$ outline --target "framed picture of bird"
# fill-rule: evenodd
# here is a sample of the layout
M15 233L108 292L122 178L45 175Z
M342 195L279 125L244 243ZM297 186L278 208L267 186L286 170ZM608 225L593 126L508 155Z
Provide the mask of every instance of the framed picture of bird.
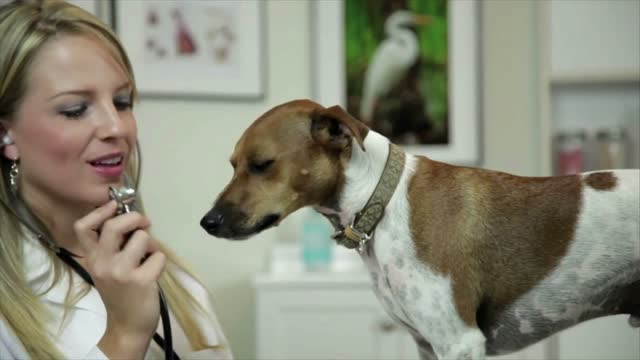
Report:
M210 98L257 99L263 97L264 73L264 4L259 0L236 1L232 0L202 1L198 0L113 0L114 26L130 57L136 76L139 90L142 96L161 97L195 97Z
M480 163L480 109L479 86L480 59L478 2L458 0L325 0L314 2L311 10L313 55L314 81L314 98L325 106L339 104L371 128L410 151L436 160L466 165L474 165Z

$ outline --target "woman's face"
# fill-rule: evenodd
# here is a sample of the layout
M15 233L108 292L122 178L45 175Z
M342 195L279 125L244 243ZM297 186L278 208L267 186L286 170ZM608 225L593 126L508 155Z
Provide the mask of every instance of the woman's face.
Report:
M108 186L120 184L130 154L134 149L137 131L134 117L131 110L131 85L126 74L100 43L90 37L65 35L52 40L43 46L31 65L26 91L8 131L14 143L4 148L4 155L12 159L18 156L20 173L20 190L23 196L32 206L39 207L75 206L82 210L100 205L108 201Z

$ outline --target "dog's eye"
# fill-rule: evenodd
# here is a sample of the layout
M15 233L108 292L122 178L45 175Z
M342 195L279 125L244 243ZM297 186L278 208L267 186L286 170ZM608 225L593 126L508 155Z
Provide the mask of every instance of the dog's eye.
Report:
M257 162L253 161L249 163L249 172L255 174L260 174L265 172L274 162L274 160L264 160L266 161Z

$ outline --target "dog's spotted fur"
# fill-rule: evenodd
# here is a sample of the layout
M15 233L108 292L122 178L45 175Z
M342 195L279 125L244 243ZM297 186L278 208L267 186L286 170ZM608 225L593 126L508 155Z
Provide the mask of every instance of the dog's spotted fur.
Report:
M371 274L374 291L389 314L408 329L415 338L423 358L479 359L488 354L501 354L521 349L565 328L594 317L616 314L630 314L630 325L640 325L640 170L603 171L571 176L538 178L522 177L492 171L454 166L407 154L406 165L399 184L369 244L361 254ZM295 101L272 109L245 132L232 157L236 170L234 177L204 220L225 212L243 215L207 230L214 235L227 237L259 231L249 226L275 211L283 217L303 206L311 206L345 226L366 203L382 172L388 152L388 139L367 129L339 108L325 109L310 101ZM252 176L243 168L259 151L265 156L279 159L267 173Z
M424 342L428 342L439 357L460 358L465 351L473 358L482 357L478 348L486 341L487 354L497 354L511 352L532 344L558 331L590 318L619 313L638 314L640 296L639 211L638 170L610 171L563 177L525 178L492 171L451 166L424 158L409 156L400 186L388 207L386 216L378 227L373 245L363 256L371 272L375 291L387 310ZM367 172L380 173L381 168L370 163L384 164L387 139L372 132L365 140L366 153L353 148L352 166L346 169L346 184L340 203L346 218L362 206L367 196L351 195L370 191L375 184L360 180Z

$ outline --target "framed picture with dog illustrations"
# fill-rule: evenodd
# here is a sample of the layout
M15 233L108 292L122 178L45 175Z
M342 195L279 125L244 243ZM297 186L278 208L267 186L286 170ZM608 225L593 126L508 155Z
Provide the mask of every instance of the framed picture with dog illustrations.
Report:
M239 1L161 0L114 0L114 25L131 59L141 95L158 96L242 98L260 98L263 94L263 21L264 13L262 1L256 0Z
M378 1L356 0L326 0L314 2L312 8L312 58L315 77L314 99L325 106L340 104L351 114L408 151L440 161L464 165L477 165L480 161L480 87L479 4L474 1L428 0L384 0Z
M107 10L104 5L107 5L105 1L97 0L66 0L66 1L82 8L87 11L88 11L104 20L106 22L108 22ZM0 0L0 6L10 3L15 0Z

